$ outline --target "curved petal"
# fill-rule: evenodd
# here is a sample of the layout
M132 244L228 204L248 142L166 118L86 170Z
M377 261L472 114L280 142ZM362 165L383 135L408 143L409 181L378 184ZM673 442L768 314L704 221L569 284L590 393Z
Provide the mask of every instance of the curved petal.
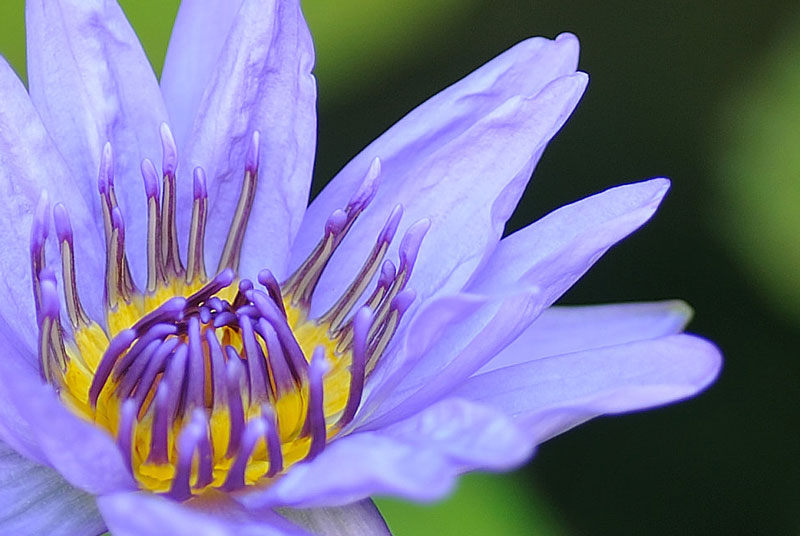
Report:
M372 500L365 499L356 503L340 507L334 507L299 509L285 508L278 510L281 514L303 527L310 530L315 534L334 534L338 536L360 536L368 534L374 536L391 536L391 532L378 509Z
M476 311L470 318L438 332L438 339L418 339L415 334L437 320L430 315L437 315L435 305L424 306L409 322L397 351L401 356L388 354L381 359L397 361L405 365L398 373L404 376L392 393L383 400L376 396L381 404L364 424L370 428L382 426L404 416L446 395L450 390L470 376L507 346L614 244L635 230L651 217L667 190L669 183L663 178L611 189L559 209L502 241L482 270L475 275L466 293L484 297L485 305Z
M42 461L55 469L71 484L89 493L98 494L130 489L135 486L118 448L110 436L104 431L77 416L67 409L49 385L43 384L37 371L18 357L11 357L18 349L6 343L6 355L0 361L0 393L5 393L7 398L3 403L12 404L24 425L23 430L33 438L39 450Z
M586 74L574 72L577 61L577 40L569 34L555 40L535 39L521 43L411 112L359 154L338 174L310 206L292 253L292 266L298 265L318 240L328 215L347 204L375 156L381 159L382 174L376 196L355 224L323 276L313 309L323 311L357 271L390 211L400 202L406 210L400 231L421 218L430 218L431 225L410 283L423 300L441 288L442 292L459 290L495 245L547 142L556 134L577 103L587 83Z
M251 277L267 266L279 279L284 275L289 247L300 224L307 202L315 151L316 129L316 84L311 72L314 62L313 44L297 0L245 0L235 19L201 103L182 159L184 175L195 165L203 166L207 173L210 217L206 237L207 266L216 267L239 196L247 152L253 131L260 131L261 162L258 184L243 247L240 274ZM185 188L180 192L185 206L190 206L191 190ZM188 213L184 213L181 226L188 229Z
M179 503L172 500L145 492L126 492L98 497L98 506L113 536L159 536L166 534L177 536L312 536L307 532L292 525L272 511L248 512L223 493L214 493L194 499L186 503Z
M170 117L172 131L180 148L184 146L202 98L241 4L243 0L183 0L180 5L169 42L161 78L161 90Z
M127 223L126 238L131 252L145 252L146 202L140 171L140 161L146 157L156 160L161 156L159 126L168 117L154 73L136 36L116 0L29 0L26 4L28 74L31 97L44 122L74 176L81 177L80 190L96 221L101 222L96 183L103 144L110 141L114 149L115 181L119 202ZM145 261L143 253L130 256L137 281L144 281Z
M657 302L583 306L564 306L547 308L541 316L512 343L479 370L478 374L513 365L546 357L661 337L681 332L688 323L693 313L689 305L679 300Z
M4 444L0 442L0 499L4 507L0 511L0 534L47 534L53 536L95 535L102 533L106 528L98 511L93 497L72 487L53 470L26 459L22 457Z
M462 385L454 394L494 407L515 418L531 437L540 442L598 415L622 413L661 405L692 396L710 384L718 375L722 361L720 351L712 344L696 336L682 334L535 360L474 376Z
M651 218L669 189L668 179L658 178L615 187L560 208L502 240L487 263L473 278L468 288L477 292L498 292L525 281L538 286L548 295L549 305L587 271L589 267L613 245L637 229Z
M530 457L532 451L530 445L511 420L498 411L464 400L450 399L441 402L405 421L381 431L356 433L334 441L312 461L294 466L287 474L268 488L240 496L238 500L248 507L282 506L301 507L334 506L354 502L372 495L389 495L424 501L439 499L450 491L458 475L471 469L505 470L515 467Z
M100 311L102 296L102 285L97 285L98 278L102 279L105 257L99 231L81 194L78 182L67 166L42 123L23 85L6 61L0 58L0 93L4 101L0 109L0 196L4 200L0 207L0 242L3 252L0 256L0 271L3 275L4 284L0 284L0 299L5 305L0 311L0 316L30 351L29 357L35 353L37 328L32 288L29 244L33 214L43 190L47 190L51 200L60 200L69 205L75 237L76 263L82 298L89 312L95 314Z

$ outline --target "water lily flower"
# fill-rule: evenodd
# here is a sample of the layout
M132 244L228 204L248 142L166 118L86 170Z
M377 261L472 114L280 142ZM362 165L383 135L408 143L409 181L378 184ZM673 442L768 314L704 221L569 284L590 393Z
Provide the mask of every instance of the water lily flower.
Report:
M537 444L594 416L653 407L693 395L714 380L722 359L713 344L682 332L691 312L682 302L576 307L550 307L606 250L650 219L669 187L665 178L616 187L569 205L501 240L503 231L547 143L562 126L584 91L588 76L577 71L578 42L573 35L525 40L415 109L348 163L308 207L316 137L314 51L298 0L184 0L179 8L160 85L119 5L113 0L28 0L26 7L29 89L0 61L0 238L0 337L4 350L0 373L0 532L6 534L94 535L109 529L114 535L379 534L388 530L368 497L387 494L425 502L445 496L461 473L472 470L509 470L529 460Z

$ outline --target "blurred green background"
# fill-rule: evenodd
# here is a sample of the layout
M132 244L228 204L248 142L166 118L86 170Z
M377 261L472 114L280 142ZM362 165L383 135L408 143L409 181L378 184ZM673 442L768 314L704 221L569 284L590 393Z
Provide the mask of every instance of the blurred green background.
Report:
M800 533L800 232L800 5L795 1L665 2L477 0L305 0L304 7L316 42L319 86L319 144L315 192L357 151L418 103L525 37L572 31L582 40L581 68L592 76L589 89L576 113L548 149L508 230L515 230L556 207L612 185L660 175L672 177L673 188L654 221L609 254L564 298L563 303L590 303L682 297L697 309L691 329L716 341L726 354L725 370L716 385L696 400L642 414L596 420L542 446L533 462L513 475L476 475L465 478L454 497L439 505L419 506L384 500L378 502L397 536L425 534L493 535L674 534L734 535ZM174 0L130 0L122 2L159 72L178 2ZM23 0L0 2L0 50L24 77Z

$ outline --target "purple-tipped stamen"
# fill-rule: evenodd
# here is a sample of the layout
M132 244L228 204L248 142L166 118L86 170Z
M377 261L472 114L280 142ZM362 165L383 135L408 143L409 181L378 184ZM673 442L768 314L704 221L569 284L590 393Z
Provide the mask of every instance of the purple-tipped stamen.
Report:
M169 396L167 403L167 414L169 422L173 422L177 417L181 410L183 398L185 395L185 380L187 373L188 346L184 343L180 343L177 347L168 364L166 373L162 379L162 383L167 382Z
M277 421L275 413L271 406L265 404L261 406L261 415L266 427L265 437L269 466L268 470L265 476L270 478L280 473L283 469L283 459Z
M127 467L133 474L132 456L134 429L136 418L136 405L134 401L129 399L124 402L121 408L119 426L117 433L117 444L122 454Z
M265 367L265 359L260 347L255 338L251 319L247 316L243 315L238 317L247 365L249 371L250 385L250 396L251 404L267 400L267 383Z
M311 460L321 453L325 446L327 439L327 433L324 408L323 378L328 368L324 347L319 346L314 351L309 369L309 399L306 420L308 433L310 434L311 440L309 451L305 459Z
M198 166L193 173L193 204L187 258L186 283L191 284L196 278L203 282L207 279L204 255L204 244L208 213L208 204L205 171Z
M274 384L276 398L280 398L289 392L296 390L296 384L277 334L271 324L261 317L255 327L256 330L264 341L267 349L269 370Z
M256 417L248 421L242 434L239 448L233 463L230 468L225 482L221 488L226 491L234 491L245 486L245 471L247 467L249 459L253 452L258 442L265 436L266 426L262 418Z
M185 400L185 408L187 412L197 408L205 407L205 360L201 335L200 322L196 316L189 317L188 332L188 377L186 381Z
M110 342L100 361L94 375L89 392L89 400L92 407L96 407L99 396L106 384L113 368L116 363L118 358L126 351L137 337L136 331L132 329L126 329L117 334Z
M140 411L153 387L157 375L165 371L168 359L174 352L180 340L176 338L170 338L165 341L160 343L150 359L138 385L135 392L134 397L137 403L137 411ZM159 382L159 387L160 385L164 382Z
M151 445L148 457L149 462L157 464L163 464L168 463L168 431L170 422L169 413L169 402L170 396L168 384L163 380L158 385L154 399L153 406L153 415L151 433Z
M361 402L365 378L368 346L368 336L373 320L372 311L367 307L363 307L356 312L353 321L353 343L352 360L350 368L350 385L347 402L338 423L338 428L343 428L352 421Z
M240 443L244 428L244 410L242 398L242 377L244 372L243 367L237 355L236 357L228 360L225 372L225 378L227 389L227 401L230 423L230 433L227 454L228 457L232 457L238 452Z
M194 488L201 489L207 486L213 482L213 451L210 438L208 420L203 409L197 407L192 414L191 425L197 427L200 433L197 449L198 454L197 477Z
M267 289L267 292L269 296L278 307L285 318L286 312L283 300L282 292L279 284L273 273L268 269L264 269L259 272L257 278L258 282Z

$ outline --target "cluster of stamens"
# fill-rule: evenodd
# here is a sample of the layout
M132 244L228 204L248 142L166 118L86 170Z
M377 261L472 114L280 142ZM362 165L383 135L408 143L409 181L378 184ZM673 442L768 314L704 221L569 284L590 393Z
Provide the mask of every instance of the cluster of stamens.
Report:
M243 185L214 278L207 277L204 247L206 224L209 214L205 172L196 167L193 177L194 197L185 266L180 253L176 223L176 183L177 151L169 129L162 124L163 165L160 177L153 162L144 159L141 168L147 202L147 282L142 290L135 284L126 253L124 220L115 194L113 155L109 143L103 149L98 183L105 233L105 317L101 323L90 318L80 300L76 280L73 231L66 207L57 203L52 210L60 252L66 324L62 324L56 274L44 262L51 210L45 193L36 211L32 227L31 262L35 302L40 331L39 354L42 375L73 411L105 428L115 437L124 458L141 487L183 500L210 487L231 491L245 486L267 484L293 464L315 457L353 421L361 401L365 381L392 338L403 315L416 296L406 285L429 222L421 220L407 229L399 248L399 265L383 259L399 225L403 207L397 206L390 214L360 271L329 310L317 318L308 318L313 296L323 270L355 221L374 196L380 173L379 161L373 162L362 184L347 206L329 215L321 241L293 274L282 284L265 268L254 281L237 276L244 238L258 183L259 136L254 132L246 158ZM375 278L373 292L366 291Z

